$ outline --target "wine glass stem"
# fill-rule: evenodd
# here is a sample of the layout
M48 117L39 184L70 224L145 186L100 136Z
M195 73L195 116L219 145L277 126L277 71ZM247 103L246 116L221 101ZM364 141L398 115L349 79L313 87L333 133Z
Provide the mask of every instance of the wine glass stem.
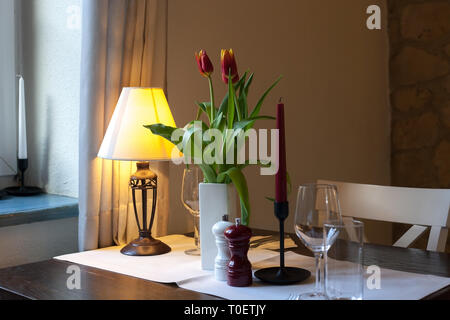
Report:
M321 261L322 253L320 252L316 252L315 254L314 252L315 260L315 267L316 271L315 284L315 292L317 293L321 293L323 292L322 288L323 288L322 284L323 282L321 276Z
M194 216L194 237L195 245L197 249L200 249L200 245L199 228L199 216Z

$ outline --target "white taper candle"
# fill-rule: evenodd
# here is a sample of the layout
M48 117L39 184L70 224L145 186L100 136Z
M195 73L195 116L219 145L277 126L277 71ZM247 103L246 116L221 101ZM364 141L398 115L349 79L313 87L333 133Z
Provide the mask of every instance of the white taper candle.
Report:
M19 80L19 108L18 117L19 121L18 132L18 159L27 159L27 146L26 127L26 123L25 100L25 95L24 80L22 75Z

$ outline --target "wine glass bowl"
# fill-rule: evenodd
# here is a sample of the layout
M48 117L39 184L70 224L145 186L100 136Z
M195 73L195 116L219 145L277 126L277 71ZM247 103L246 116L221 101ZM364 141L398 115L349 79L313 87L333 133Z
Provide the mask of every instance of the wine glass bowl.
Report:
M325 248L323 241L323 228L305 225L303 226L295 225L295 232L297 236L307 248L313 252L323 252Z
M190 168L184 169L183 175L181 196L181 200L184 206L187 210L193 217L194 221L194 235L195 249L190 249L185 251L186 254L199 256L200 254L199 220L200 213L199 210L199 183L201 183L203 179L201 171L198 167L194 166L190 166Z

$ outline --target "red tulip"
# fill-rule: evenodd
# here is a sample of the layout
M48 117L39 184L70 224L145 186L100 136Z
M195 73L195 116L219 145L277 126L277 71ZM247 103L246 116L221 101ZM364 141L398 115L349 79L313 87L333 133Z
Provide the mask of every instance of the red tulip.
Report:
M227 50L222 48L221 53L222 75L222 79L227 85L230 72L231 70L231 75L232 83L236 83L239 79L239 78L235 57L232 49Z
M209 77L210 75L214 70L214 68L208 56L204 50L200 50L200 52L199 53L195 53L196 60L201 74L206 77Z

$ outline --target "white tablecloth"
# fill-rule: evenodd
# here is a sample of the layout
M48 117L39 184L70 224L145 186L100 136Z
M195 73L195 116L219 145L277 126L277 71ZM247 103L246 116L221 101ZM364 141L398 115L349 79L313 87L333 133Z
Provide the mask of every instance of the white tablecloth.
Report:
M132 256L127 256L120 253L121 246L116 246L55 257L55 259L67 261L123 274L152 281L167 283L172 283L204 275L211 275L212 271L206 271L201 269L201 261L199 256L191 256L184 253L185 250L195 248L193 239L182 235L171 235L159 238L159 239L171 247L171 252L163 255L138 257ZM276 252L263 249L252 249L249 253L249 259L253 263L272 257L279 255Z
M264 283L254 277L254 284L250 287L238 288L228 286L225 282L216 281L211 275L206 275L198 278L177 282L180 287L187 289L217 296L228 299L245 300L287 300L290 294L299 294L314 291L314 276L300 284L285 286L275 286ZM365 284L364 291L364 299L369 300L418 300L450 284L450 278L441 277L404 272L381 268L381 288L369 290ZM285 258L287 266L300 267L308 270L314 275L315 262L314 258L297 254L292 252L287 252ZM262 268L276 266L279 259L275 257L253 264L255 270Z
M286 286L276 286L265 284L254 278L254 284L250 287L240 288L230 287L224 282L214 280L213 271L201 270L200 256L191 256L184 254L185 250L194 248L193 239L180 235L173 235L159 238L173 249L170 253L158 256L136 257L125 256L119 252L122 247L117 246L55 257L58 259L119 273L156 282L169 283L176 282L180 287L229 299L256 300L268 299L270 300L287 299L291 293L295 294L312 291L314 287L314 276L301 284ZM450 284L450 278L404 272L387 269L381 269L381 289L368 290L365 286L364 298L369 300L390 299L420 299ZM249 250L249 257L254 270L267 267L277 266L279 262L279 256L277 252L257 248ZM301 267L309 270L314 274L314 258L300 255L288 251L285 256L287 266Z

